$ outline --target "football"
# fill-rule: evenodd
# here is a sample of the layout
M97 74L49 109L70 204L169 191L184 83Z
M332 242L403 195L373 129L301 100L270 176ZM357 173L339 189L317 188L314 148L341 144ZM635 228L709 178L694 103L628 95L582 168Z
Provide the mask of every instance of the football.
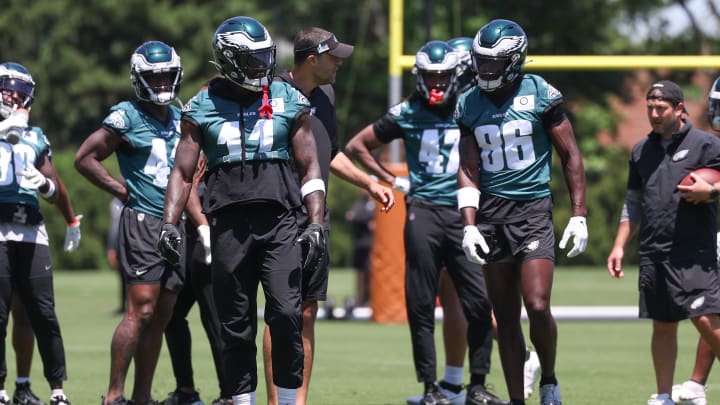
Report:
M720 182L720 170L715 169L711 168L700 168L690 172L693 173L698 177L702 178L702 179L710 184ZM693 185L694 181L689 174L683 178L679 184L682 185Z

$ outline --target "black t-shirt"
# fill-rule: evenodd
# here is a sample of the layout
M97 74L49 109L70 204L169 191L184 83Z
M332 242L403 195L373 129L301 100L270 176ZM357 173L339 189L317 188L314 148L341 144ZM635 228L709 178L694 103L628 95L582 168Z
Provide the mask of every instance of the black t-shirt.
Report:
M338 126L336 116L334 91L331 85L322 85L314 89L307 97L312 107L311 128L315 138L318 152L318 159L326 189L326 196L327 196L330 168L330 163L339 151L338 140ZM299 90L301 90L290 76L289 71L284 71L275 77L274 80L283 81L288 83ZM307 218L304 208L298 216L298 224L306 224ZM329 225L329 213L326 204L325 221Z
M658 134L652 133L633 147L629 167L627 189L641 191L642 205L639 232L638 236L640 264L649 264L665 260L703 264L715 263L716 257L715 235L716 231L717 203L693 204L682 199L677 187L678 183L694 169L705 167L720 169L720 138L692 127L691 123L686 123L679 133L674 134L670 143L665 148Z

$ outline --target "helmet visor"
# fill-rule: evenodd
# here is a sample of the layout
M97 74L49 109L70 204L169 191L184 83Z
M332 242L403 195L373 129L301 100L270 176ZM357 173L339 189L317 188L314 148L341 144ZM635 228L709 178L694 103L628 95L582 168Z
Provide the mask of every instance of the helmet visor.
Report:
M274 48L265 49L253 52L243 52L236 54L235 61L237 68L244 72L245 76L249 79L260 79L268 76L274 67L275 62L274 57L275 57Z
M490 81L499 79L503 74L507 66L508 58L498 58L481 55L473 55L473 61L478 77L483 80Z
M15 101L26 107L27 105L32 99L34 91L34 86L26 81L15 78L5 77L0 78L0 90L4 93L17 93L19 100Z

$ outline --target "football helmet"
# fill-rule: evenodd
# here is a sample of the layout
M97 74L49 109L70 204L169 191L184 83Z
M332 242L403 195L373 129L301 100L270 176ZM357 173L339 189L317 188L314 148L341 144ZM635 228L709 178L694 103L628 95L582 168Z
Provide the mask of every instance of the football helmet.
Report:
M412 71L417 77L417 90L423 98L427 100L430 105L443 105L455 95L455 89L457 72L460 61L460 54L456 52L446 43L442 41L430 41L421 47L416 54L416 61Z
M458 37L447 41L447 44L460 54L460 61L458 69L456 89L457 93L462 93L477 84L477 79L472 67L470 52L472 48L473 39L469 37Z
M272 79L275 66L275 58L276 48L266 28L256 20L250 17L238 16L224 21L217 29L213 37L213 47L215 58L214 64L224 77L245 89L255 92L261 91L263 87L268 85Z
M29 110L34 98L35 88L35 83L29 70L24 66L15 62L5 62L0 64L0 90L4 93L16 93L16 97L9 97L5 94L2 95L0 102L0 118L4 120L10 116L13 111L19 108L24 108Z
M160 105L168 105L177 97L182 80L183 72L179 56L171 46L159 41L151 41L141 44L133 53L130 61L131 79L132 85L138 99Z
M708 96L708 107L707 114L709 122L713 130L720 132L720 76L714 82L709 91Z
M474 39L471 53L473 66L477 76L478 86L485 91L493 91L513 82L521 75L527 54L528 40L524 30L515 22L502 19L496 19L483 26L477 33Z

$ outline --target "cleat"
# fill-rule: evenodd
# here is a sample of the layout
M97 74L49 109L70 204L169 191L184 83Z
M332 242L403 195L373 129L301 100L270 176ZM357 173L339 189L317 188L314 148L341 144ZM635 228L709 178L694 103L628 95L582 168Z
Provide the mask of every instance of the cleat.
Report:
M68 398L64 395L57 395L50 398L50 405L71 405L71 403Z
M558 384L547 384L540 386L540 405L560 405L562 404L560 396L560 392Z
M692 380L689 380L679 384L672 386L672 392L671 399L678 405L707 405L706 392L707 387Z
M668 394L653 394L647 402L648 405L673 405L675 404Z
M233 401L234 400L230 399L217 398L211 402L211 405L233 405Z
M133 403L122 396L121 396L108 403L108 405L133 405ZM101 395L101 405L105 405L105 397Z
M468 405L509 405L510 402L501 399L494 394L487 390L485 386L478 384L467 389L467 396L465 404Z
M533 351L528 350L528 354L524 366L524 396L526 400L532 395L535 384L537 383L540 377L541 367L537 353Z
M205 405L203 401L200 398L198 392L188 393L179 390L175 390L174 392L169 393L168 398L159 403L162 405Z
M29 382L23 383L15 383L15 391L13 395L13 399L12 403L16 405L46 405L46 403L38 398L32 391ZM6 404L10 404L9 400ZM0 401L0 404L4 403Z

